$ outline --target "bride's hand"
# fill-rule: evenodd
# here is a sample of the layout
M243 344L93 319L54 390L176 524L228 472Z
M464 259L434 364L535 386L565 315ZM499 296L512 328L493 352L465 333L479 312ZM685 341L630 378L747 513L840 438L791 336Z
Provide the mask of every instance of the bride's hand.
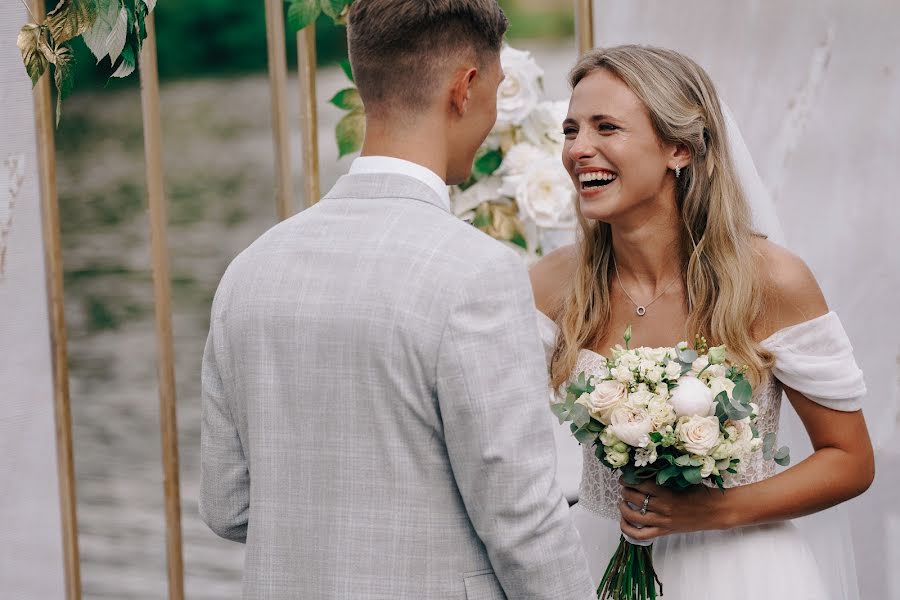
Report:
M623 501L619 505L622 532L637 540L648 541L665 535L705 530L723 529L721 506L723 495L721 491L701 485L693 486L685 490L674 490L662 487L650 481L631 486L621 480ZM641 509L649 494L649 501L646 506L646 513L641 515Z

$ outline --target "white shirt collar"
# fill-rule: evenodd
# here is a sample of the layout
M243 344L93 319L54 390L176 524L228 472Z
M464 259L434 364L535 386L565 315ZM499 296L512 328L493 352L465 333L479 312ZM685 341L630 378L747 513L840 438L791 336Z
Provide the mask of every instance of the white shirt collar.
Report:
M354 160L349 170L349 174L398 174L411 177L425 184L433 190L441 200L444 207L449 211L451 210L449 190L446 184L436 173L421 165L402 159L384 156L360 156Z

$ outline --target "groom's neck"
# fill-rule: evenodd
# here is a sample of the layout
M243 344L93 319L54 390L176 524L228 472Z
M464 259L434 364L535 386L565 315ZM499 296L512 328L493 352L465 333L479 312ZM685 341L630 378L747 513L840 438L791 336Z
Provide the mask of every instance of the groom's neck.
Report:
M446 181L448 154L446 129L442 120L423 118L412 120L404 120L368 118L365 139L361 152L361 156L385 156L402 159L424 166Z

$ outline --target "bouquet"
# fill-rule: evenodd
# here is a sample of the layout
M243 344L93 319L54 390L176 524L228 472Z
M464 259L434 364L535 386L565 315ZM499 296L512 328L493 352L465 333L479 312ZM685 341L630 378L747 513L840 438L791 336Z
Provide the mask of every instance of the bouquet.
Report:
M498 90L498 115L496 124L476 155L472 175L468 181L453 190L451 196L454 214L471 222L482 231L519 251L528 260L534 260L541 255L545 246L552 248L573 241L576 224L575 189L560 159L564 140L562 123L566 116L568 105L567 101L548 101L543 99L542 69L529 53L506 46L501 51L501 62L506 78Z
M756 426L758 407L751 402L752 388L745 376L746 369L727 364L725 346L708 348L705 338L698 336L692 349L683 341L673 348L629 348L632 330L629 326L624 333L625 348L616 345L605 367L597 372L581 372L567 385L565 401L551 405L560 422L571 422L571 429L579 443L594 446L596 458L608 468L621 471L624 480L631 484L653 479L658 485L681 489L700 484L714 485L725 490L727 474L738 475L754 453L763 451L765 457L785 466L789 461L789 450L784 447L775 452L775 433L761 439ZM662 588L652 564L652 544L646 546L623 535L597 590L598 599L654 600Z

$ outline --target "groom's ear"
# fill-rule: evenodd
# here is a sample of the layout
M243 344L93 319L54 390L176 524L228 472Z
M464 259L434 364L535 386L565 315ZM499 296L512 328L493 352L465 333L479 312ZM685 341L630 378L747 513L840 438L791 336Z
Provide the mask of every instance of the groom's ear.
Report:
M473 67L458 69L453 77L451 85L451 94L450 99L451 105L451 109L457 116L461 117L465 115L468 109L472 94L472 89L478 74L478 69Z

